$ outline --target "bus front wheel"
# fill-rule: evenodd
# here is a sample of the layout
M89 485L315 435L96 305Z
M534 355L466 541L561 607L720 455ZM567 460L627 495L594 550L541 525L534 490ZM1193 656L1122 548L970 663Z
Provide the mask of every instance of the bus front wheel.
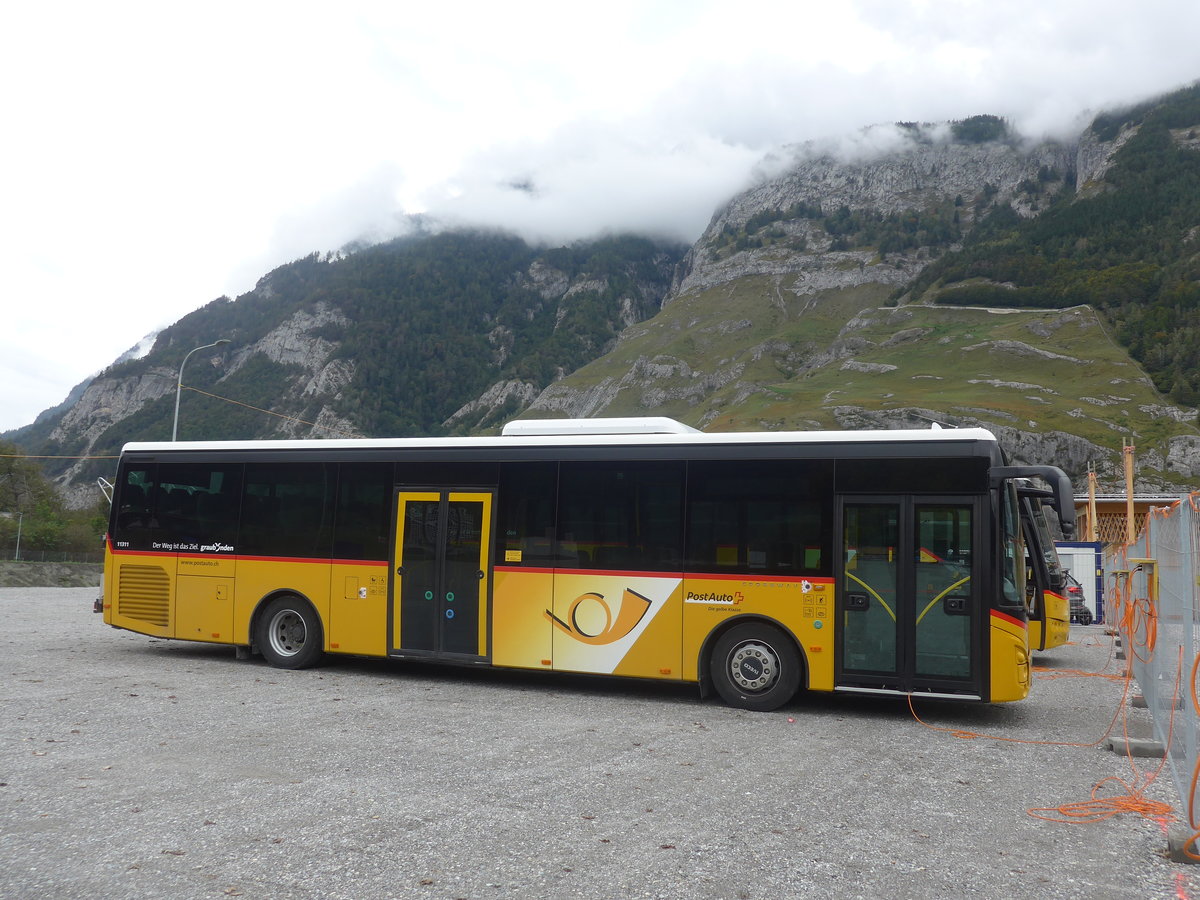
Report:
M323 635L319 618L308 603L297 597L280 597L270 602L264 610L259 620L257 642L264 659L272 666L293 669L310 667L318 663L323 656Z
M791 700L799 687L801 662L797 651L789 638L776 628L758 623L746 623L732 628L718 639L713 649L711 660L711 673L716 690L730 706L757 711L767 711L775 709Z

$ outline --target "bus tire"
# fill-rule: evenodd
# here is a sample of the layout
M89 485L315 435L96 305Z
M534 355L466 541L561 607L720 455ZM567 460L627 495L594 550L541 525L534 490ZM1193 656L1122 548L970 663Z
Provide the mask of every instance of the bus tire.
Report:
M315 611L308 602L297 596L282 596L268 603L258 620L257 635L258 647L264 658L271 665L280 668L297 669L310 667L320 662L324 655L323 646L323 632L320 620Z
M733 626L719 638L713 648L710 670L714 685L724 701L734 707L757 711L768 711L778 708L793 698L800 684L801 660L793 642L779 629L762 623L751 622Z

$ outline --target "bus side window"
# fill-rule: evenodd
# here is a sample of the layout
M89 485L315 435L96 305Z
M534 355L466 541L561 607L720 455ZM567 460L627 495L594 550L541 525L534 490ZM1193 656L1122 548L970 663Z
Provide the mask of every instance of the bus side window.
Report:
M157 500L153 515L156 523L156 539L165 545L164 549L199 549L204 545L217 544L233 548L237 542L239 500L242 468L240 464L164 464L158 466Z
M118 546L130 549L149 549L156 523L154 519L152 502L156 483L157 465L131 467L123 470L122 481L118 492L119 504L114 513L111 536Z
M724 460L689 462L687 525L687 568L694 572L724 572L763 575L828 575L831 558L832 506L832 465L826 460Z
M327 559L331 557L332 545L334 481L336 472L332 463L254 463L246 466L240 552L253 555Z
M564 462L561 467L559 501L559 555L572 557L567 566L582 565L585 558L590 558L589 567L596 569L642 571L682 571L683 514L682 509L684 465L677 461L643 461L603 462Z
M387 560L390 554L389 539L391 527L394 476L392 463L344 463L339 466L338 489L334 520L334 557L340 559Z
M556 531L555 504L558 468L557 463L535 462L506 463L500 467L498 483L498 510L497 517L498 539L495 543L495 564L507 566L521 565L535 567L550 567L556 564L554 535Z

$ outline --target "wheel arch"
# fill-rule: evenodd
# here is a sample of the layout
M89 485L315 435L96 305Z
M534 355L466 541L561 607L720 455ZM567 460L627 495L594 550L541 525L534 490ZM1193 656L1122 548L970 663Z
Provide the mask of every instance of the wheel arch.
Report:
M805 649L790 630L776 619L759 614L742 614L730 618L711 630L702 643L699 649L697 663L698 680L702 698L708 697L714 690L711 669L711 658L713 649L722 636L736 626L744 624L759 624L771 627L779 631L789 641L796 651L801 664L800 683L800 690L807 690L809 685L809 661Z
M321 636L322 650L327 651L328 630L317 606L304 592L291 588L276 588L264 595L257 603L251 615L248 625L248 635L252 653L260 653L257 638L262 617L265 610L273 601L283 598L296 598L308 606L321 628Z

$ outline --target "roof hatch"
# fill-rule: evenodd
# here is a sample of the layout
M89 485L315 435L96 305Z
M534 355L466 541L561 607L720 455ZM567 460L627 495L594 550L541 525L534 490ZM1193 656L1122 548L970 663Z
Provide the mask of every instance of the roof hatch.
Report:
M536 419L511 421L504 426L501 433L505 436L599 435L604 434L674 434L699 433L698 430L668 417L618 417L613 418L557 419Z

